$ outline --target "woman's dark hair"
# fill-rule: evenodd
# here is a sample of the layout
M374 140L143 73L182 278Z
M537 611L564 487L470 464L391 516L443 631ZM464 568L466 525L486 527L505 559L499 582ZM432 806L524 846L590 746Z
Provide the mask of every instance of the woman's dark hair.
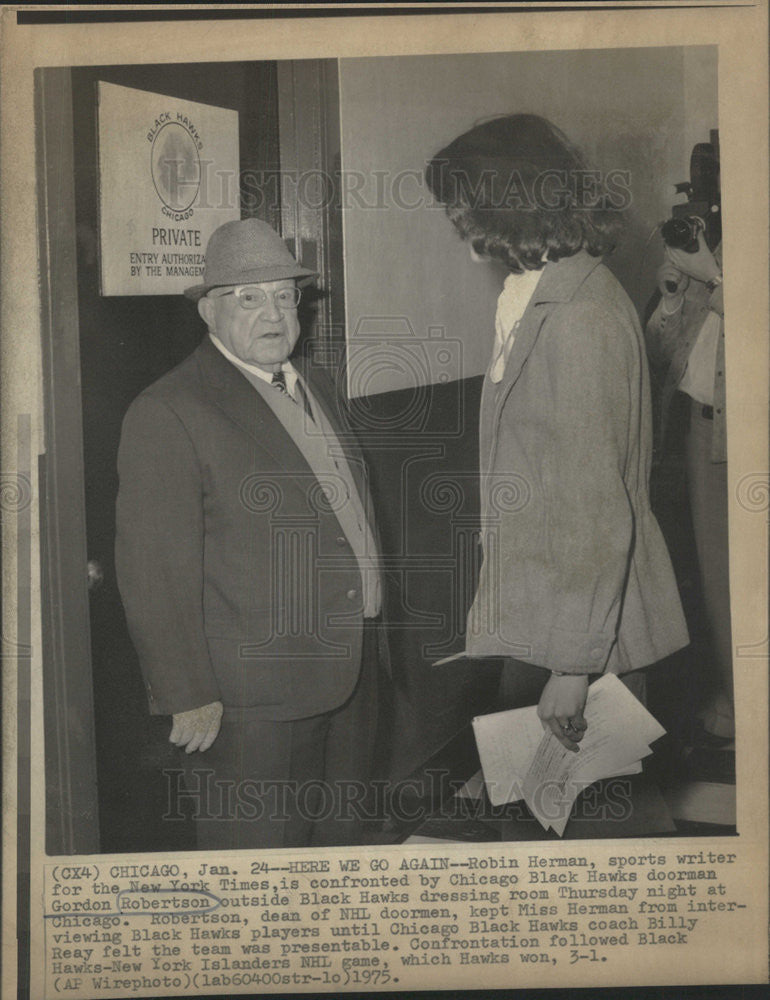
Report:
M582 155L560 130L543 118L529 113L497 117L477 125L436 154L426 167L426 181L435 198L446 207L447 214L463 238L469 240L476 253L502 261L514 273L542 268L544 256L552 262L584 250L596 257L613 251L620 223L620 213L595 188L597 174L589 170Z

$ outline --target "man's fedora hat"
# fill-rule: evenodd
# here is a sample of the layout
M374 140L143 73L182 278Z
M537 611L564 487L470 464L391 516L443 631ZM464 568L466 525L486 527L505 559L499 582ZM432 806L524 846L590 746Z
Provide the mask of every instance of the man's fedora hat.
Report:
M293 278L312 278L316 273L301 266L290 253L281 237L265 222L252 218L245 220L228 222L216 229L208 241L205 257L204 283L185 289L184 295L196 302L211 289L218 286L269 282Z

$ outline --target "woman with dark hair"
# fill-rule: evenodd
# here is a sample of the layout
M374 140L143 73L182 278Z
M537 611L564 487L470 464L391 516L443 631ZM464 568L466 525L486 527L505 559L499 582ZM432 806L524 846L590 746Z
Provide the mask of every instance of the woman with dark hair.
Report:
M564 135L542 117L520 114L491 119L463 134L435 156L426 169L427 183L475 257L502 262L510 271L498 300L491 365L484 380L480 414L481 536L484 559L467 627L466 654L470 657L505 656L500 695L502 709L537 703L539 716L564 746L577 751L586 726L583 714L590 677L607 672L624 675L654 663L687 644L688 636L670 559L648 499L652 438L648 374L639 319L624 290L600 259L614 248L623 191L603 184Z

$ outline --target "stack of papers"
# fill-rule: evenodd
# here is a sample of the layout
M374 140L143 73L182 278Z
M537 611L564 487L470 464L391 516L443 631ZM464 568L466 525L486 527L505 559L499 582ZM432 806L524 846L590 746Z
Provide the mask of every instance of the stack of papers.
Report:
M473 726L488 797L495 806L523 799L544 828L563 835L574 801L584 788L601 779L641 772L641 759L651 754L650 744L665 734L665 730L615 675L607 674L589 686L584 716L588 726L578 752L567 750L550 731L544 731L535 706L476 717Z

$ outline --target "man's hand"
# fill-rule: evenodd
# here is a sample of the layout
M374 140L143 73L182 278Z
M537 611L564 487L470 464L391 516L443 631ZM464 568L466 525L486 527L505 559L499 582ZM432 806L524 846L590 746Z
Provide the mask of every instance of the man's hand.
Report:
M588 675L560 675L552 674L545 686L538 705L538 715L545 728L549 728L563 746L575 752L579 750L579 743L588 727L583 715L588 689Z
M196 750L205 751L211 746L219 733L223 711L222 702L216 701L207 705L181 713L172 715L173 724L169 741L180 747L185 747L186 753L190 754Z
M684 274L698 281L706 283L720 276L722 270L706 244L703 232L701 229L698 233L698 251L691 253L666 246L664 252L665 260Z
M666 261L657 271L657 285L667 308L671 309L672 305L683 295L689 285L690 279L686 274L673 264Z

